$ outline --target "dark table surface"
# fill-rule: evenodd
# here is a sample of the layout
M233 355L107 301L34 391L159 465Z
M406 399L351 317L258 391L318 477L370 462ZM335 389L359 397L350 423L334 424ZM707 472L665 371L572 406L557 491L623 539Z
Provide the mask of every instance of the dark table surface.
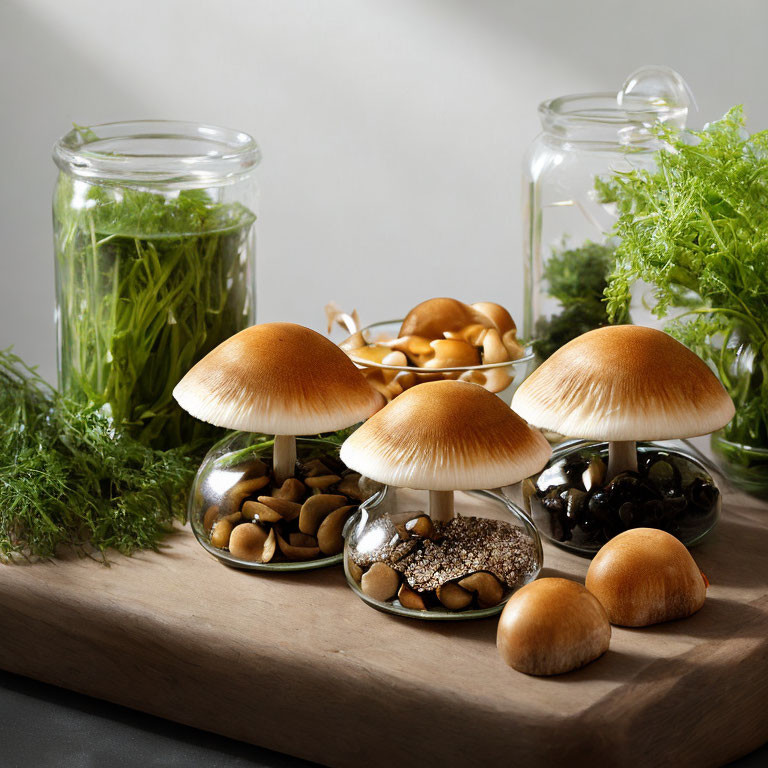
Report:
M198 765L207 768L307 768L315 764L204 732L5 672L0 672L0 764L5 768L149 768L193 768ZM768 765L768 744L732 764L735 768L763 768Z

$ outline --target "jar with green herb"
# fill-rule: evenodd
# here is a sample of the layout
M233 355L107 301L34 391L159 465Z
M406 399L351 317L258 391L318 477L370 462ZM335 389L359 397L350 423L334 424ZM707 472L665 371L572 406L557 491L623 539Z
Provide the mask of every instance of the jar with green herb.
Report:
M523 337L532 341L538 360L543 361L564 344L583 333L611 322L630 322L629 310L609 321L604 293L613 265L617 241L609 236L616 218L616 206L602 200L595 179L652 167L658 142L650 127L660 122L682 128L686 122L690 94L682 78L668 67L643 67L628 77L620 91L569 95L545 101L538 107L543 130L528 151L523 173L525 301L523 319Z
M206 436L210 428L181 411L171 395L174 387L191 366L226 338L255 322L255 171L261 156L255 141L245 133L201 124L164 121L140 121L74 128L56 143L53 157L60 171L54 192L53 212L56 277L59 388L86 404L95 405L109 415L116 429L124 430L156 449L187 445Z

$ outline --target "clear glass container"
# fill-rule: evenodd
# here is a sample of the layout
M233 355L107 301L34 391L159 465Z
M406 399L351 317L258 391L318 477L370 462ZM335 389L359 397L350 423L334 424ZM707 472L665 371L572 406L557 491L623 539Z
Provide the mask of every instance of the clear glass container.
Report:
M256 201L255 170L261 156L256 143L246 133L200 124L163 121L140 121L75 128L56 142L53 157L60 170L53 197L54 242L56 277L59 386L74 397L105 410L118 425L154 447L170 448L212 433L212 429L184 413L172 398L172 389L191 366L226 338L255 322L255 239Z
M297 438L297 462L295 475L279 486L272 480L271 467L274 438L254 433L232 432L213 446L203 461L196 475L189 498L188 517L195 536L204 549L225 564L237 568L266 571L290 571L316 569L341 562L343 545L342 528L360 503L380 487L348 470L339 458L339 444L329 440L313 438Z
M616 244L608 236L616 216L615 206L602 202L595 181L611 173L653 167L653 154L659 145L648 129L657 121L684 128L691 96L681 76L665 67L649 67L632 74L620 92L569 95L543 102L538 108L543 129L526 155L523 176L523 206L525 291L523 337L533 341L534 352L541 361L572 338L608 322L602 297ZM631 317L618 318L623 322L650 322L650 315L636 316L634 305Z
M676 448L677 441L662 444L638 443L638 472L622 472L606 483L607 443L572 441L555 449L551 461L539 475L524 482L517 491L542 536L557 545L580 554L592 556L612 537L630 528L649 527L665 530L690 547L698 543L716 526L721 510L721 495L711 474L705 465L692 456L685 447Z
M496 394L506 403L510 403L515 391L534 367L534 356L530 345L522 345L523 356L515 360L461 367L427 368L410 365L392 365L355 355L353 350L346 350L368 381L389 400L416 384L435 380L458 379L473 382ZM347 347L354 338L367 345L374 345L398 338L403 320L391 320L371 324L341 342L342 347Z
M363 503L345 527L344 567L348 583L359 597L374 608L402 616L426 620L461 620L481 618L497 614L514 591L539 576L543 559L541 541L534 525L525 512L498 493L484 490L454 492L455 516L446 523L434 521L427 515L429 492L387 487Z

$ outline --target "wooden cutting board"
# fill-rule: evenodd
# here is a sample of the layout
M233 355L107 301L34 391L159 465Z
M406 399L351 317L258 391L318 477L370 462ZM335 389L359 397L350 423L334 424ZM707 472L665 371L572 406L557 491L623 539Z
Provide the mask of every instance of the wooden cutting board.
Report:
M729 491L719 527L693 554L711 581L706 607L689 619L639 630L614 628L610 652L581 671L549 679L527 677L505 666L495 650L495 618L477 622L425 623L384 615L364 605L347 587L340 567L290 575L245 573L223 567L200 548L187 528L171 536L162 552L114 558L109 569L87 558L0 568L0 666L8 670L220 734L333 766L367 767L392 766L720 765L752 750L768 740L768 505ZM544 574L583 579L589 562L546 545Z

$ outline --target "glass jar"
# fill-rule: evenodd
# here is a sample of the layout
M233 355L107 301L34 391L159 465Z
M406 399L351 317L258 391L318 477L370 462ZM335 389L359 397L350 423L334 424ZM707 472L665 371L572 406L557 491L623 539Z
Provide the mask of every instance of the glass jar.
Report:
M482 618L497 614L515 590L536 578L541 570L543 557L540 538L534 525L525 512L498 493L483 490L454 492L455 516L446 522L433 521L428 515L429 492L401 488L387 487L363 503L345 527L344 567L349 585L361 599L374 608L406 617L430 620L458 620Z
M116 425L156 448L169 448L189 443L213 430L185 414L172 399L172 390L189 368L223 340L255 322L255 170L261 155L253 138L241 132L196 123L140 121L75 128L56 142L53 157L60 170L53 197L53 213L56 278L59 386L66 393L109 414Z
M680 441L638 444L638 471L622 472L606 483L607 443L574 441L556 448L550 463L537 477L525 481L517 491L542 536L565 549L591 557L612 537L630 528L650 527L668 531L689 547L698 543L716 526L721 509L721 495L709 470L686 450L675 447Z
M362 501L379 488L347 469L339 458L339 444L327 439L296 437L297 461L295 474L278 487L271 474L274 439L257 433L232 432L212 447L198 470L189 499L188 516L194 534L203 548L226 565L247 570L288 571L316 569L341 562L343 545L342 528Z
M651 167L658 143L648 130L657 121L684 128L689 104L689 92L680 75L664 67L648 67L633 73L618 93L594 93L565 96L545 101L538 107L543 130L529 150L524 163L523 183L524 271L525 289L523 337L532 341L538 360L544 360L570 339L608 322L603 292L613 261L615 243L608 236L616 216L615 206L602 203L596 181L611 173ZM641 322L632 309L632 321ZM616 320L629 323L629 315ZM651 320L648 314L641 321Z

